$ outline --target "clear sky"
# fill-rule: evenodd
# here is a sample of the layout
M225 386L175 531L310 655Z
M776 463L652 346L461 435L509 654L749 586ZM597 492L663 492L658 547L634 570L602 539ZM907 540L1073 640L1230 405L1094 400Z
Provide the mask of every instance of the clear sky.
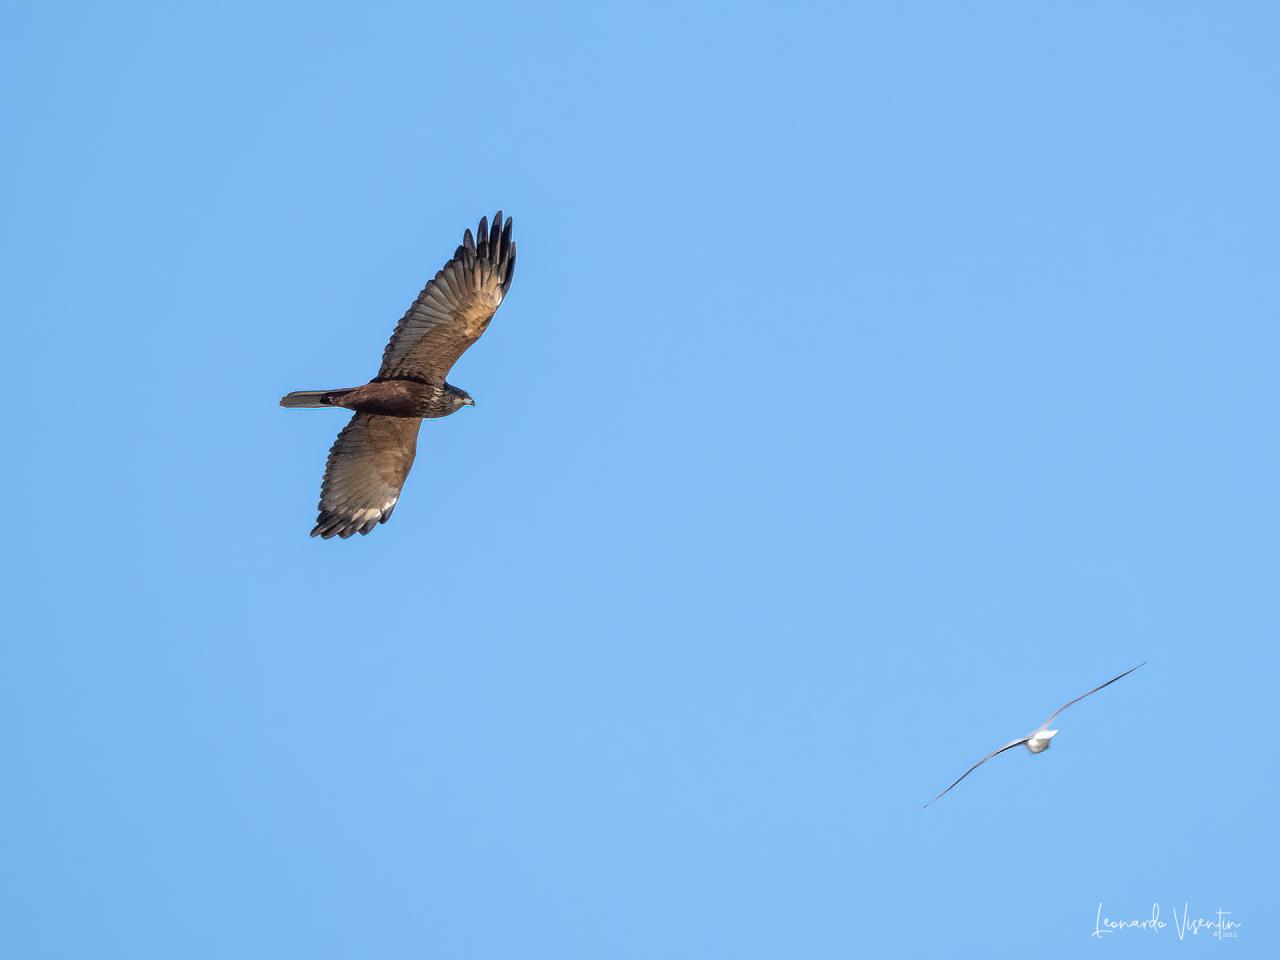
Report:
M0 956L16 958L731 958L1163 956L1208 949L1277 956L1275 748L1249 736L1269 721L1277 690L1280 289L1279 10L1270 3L801 4L7 5L0 25L6 429L5 637L0 674L3 759ZM482 214L512 214L521 257L510 297L451 377L478 405L424 427L417 464L392 522L350 542L309 540L324 458L345 414L279 409L285 391L354 385L372 376L395 320ZM1144 659L1148 666L1064 714L1052 752L1000 756L927 811L921 805L986 751L1033 728L1058 704ZM1228 909L1242 926L1233 944L1176 937L1185 903L1195 919ZM1148 918L1158 901L1166 928L1091 939L1096 917Z

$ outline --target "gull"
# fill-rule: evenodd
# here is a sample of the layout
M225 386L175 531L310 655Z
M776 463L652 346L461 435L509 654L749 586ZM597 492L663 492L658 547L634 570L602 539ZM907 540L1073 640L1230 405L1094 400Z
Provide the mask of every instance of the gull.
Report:
M951 790L977 768L994 757L1019 745L1025 745L1030 753L1039 754L1049 749L1053 737L1059 732L1055 729L1049 729L1049 725L1066 709L1133 672L1146 663L1144 662L1112 678L1060 707L1034 731L1029 735L1013 740L993 751L977 762L948 787L923 806L927 807Z

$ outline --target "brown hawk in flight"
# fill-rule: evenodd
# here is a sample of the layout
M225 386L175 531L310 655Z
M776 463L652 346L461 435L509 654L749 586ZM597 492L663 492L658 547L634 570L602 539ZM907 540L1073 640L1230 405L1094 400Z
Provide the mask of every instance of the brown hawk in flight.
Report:
M511 285L517 250L511 239L512 221L498 212L490 228L487 217L480 220L475 238L468 228L452 259L429 282L396 327L386 348L377 377L363 386L335 390L291 392L280 400L281 406L292 408L341 407L356 411L331 448L322 484L318 521L310 535L327 538L365 534L390 518L415 457L417 438L422 419L443 417L475 402L468 393L445 381L456 360L483 334Z

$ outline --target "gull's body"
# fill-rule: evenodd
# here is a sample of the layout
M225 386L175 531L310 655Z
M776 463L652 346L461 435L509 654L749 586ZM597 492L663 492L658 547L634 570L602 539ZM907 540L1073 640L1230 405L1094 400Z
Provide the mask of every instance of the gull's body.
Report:
M948 787L923 806L927 807L947 793L976 769L990 759L1015 747L1024 745L1032 755L1042 753L1050 748L1053 737L1059 732L1055 729L1049 729L1049 724L1067 708L1133 672L1146 663L1144 662L1112 678L1060 707L1042 724L1034 731L1026 736L1014 740L993 751L977 762Z

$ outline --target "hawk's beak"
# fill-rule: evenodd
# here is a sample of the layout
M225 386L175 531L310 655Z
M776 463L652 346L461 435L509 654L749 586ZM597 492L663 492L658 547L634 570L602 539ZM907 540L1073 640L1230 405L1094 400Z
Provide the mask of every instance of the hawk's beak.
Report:
M469 397L463 400L463 405L475 406L475 400Z

